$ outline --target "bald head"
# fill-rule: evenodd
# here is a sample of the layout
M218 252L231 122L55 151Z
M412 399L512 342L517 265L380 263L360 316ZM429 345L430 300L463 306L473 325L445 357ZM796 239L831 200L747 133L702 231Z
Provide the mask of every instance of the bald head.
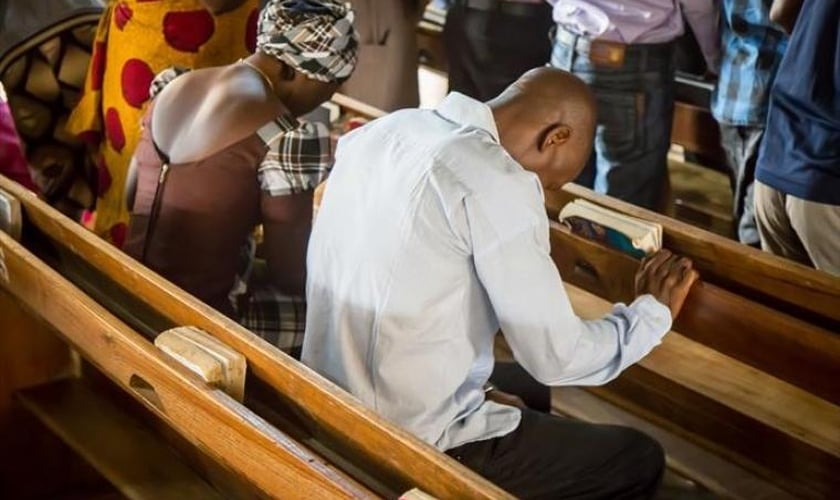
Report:
M565 120L576 122L585 122L594 123L595 105L594 95L586 84L578 78L567 72L559 69L548 67L540 67L528 71L506 89L495 99L514 101L518 105L546 121L551 122L561 122Z
M527 72L495 98L487 103L493 111L502 145L523 167L536 173L547 189L557 189L576 176L588 160L591 150L596 118L596 108L594 96L586 84L569 73L555 68L541 67Z

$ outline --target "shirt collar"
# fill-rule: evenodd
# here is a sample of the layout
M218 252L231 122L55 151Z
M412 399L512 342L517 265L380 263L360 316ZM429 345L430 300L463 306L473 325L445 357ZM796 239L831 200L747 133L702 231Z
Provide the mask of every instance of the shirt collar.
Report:
M488 132L496 142L499 142L499 133L491 109L485 104L458 92L451 92L447 96L436 109L439 114L446 119L465 126L477 128Z

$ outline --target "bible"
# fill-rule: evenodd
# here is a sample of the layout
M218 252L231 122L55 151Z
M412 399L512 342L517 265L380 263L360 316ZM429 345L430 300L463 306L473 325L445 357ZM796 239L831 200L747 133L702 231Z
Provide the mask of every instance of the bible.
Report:
M623 214L600 206L583 199L577 199L563 207L559 215L559 221L569 227L573 234L598 242L604 245L621 251L637 258L641 258L654 253L662 248L662 225Z

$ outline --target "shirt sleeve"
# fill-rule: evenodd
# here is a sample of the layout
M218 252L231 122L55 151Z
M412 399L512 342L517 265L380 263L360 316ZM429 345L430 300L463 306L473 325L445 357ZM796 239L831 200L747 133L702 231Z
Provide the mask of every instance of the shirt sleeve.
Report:
M268 151L258 170L258 178L262 191L272 196L281 196L314 190L316 186L328 176L332 163L331 147L329 130L324 124L315 122L303 122L295 129L278 133L275 137L267 142Z
M543 213L541 222L533 213L532 221L513 231L507 231L487 218L484 211L466 201L466 209L476 273L485 289L501 329L517 360L538 380L547 385L601 385L611 380L651 351L671 327L670 310L649 295L640 296L630 305L616 304L610 313L598 320L585 321L575 315L557 269L550 256L547 219Z
M703 53L704 58L710 71L718 74L720 66L720 35L719 31L720 19L718 2L713 0L680 0L683 13L688 22Z

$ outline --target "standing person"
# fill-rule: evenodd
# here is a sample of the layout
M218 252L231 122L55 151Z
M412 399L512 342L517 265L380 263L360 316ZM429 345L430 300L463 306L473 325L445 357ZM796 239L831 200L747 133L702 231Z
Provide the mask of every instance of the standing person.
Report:
M305 312L304 293L307 243L310 232L314 189L327 175L331 166L329 130L321 123L301 123L296 119L326 101L354 70L358 43L351 12L346 5L330 0L270 0L260 16L257 52L233 64L195 70L176 77L176 72L168 72L155 82L159 91L144 116L141 138L133 159L127 191L131 215L125 251L182 288L286 351L294 353L302 341ZM251 235L259 223L264 227L262 251L267 264L264 276L250 276L254 257Z
M448 65L449 89L483 101L493 98L525 72L533 68L545 65L551 53L551 45L548 34L552 24L550 7L542 0L449 0L443 35Z
M771 91L766 130L756 170L755 209L762 248L773 253L840 276L840 0L778 0L773 4L772 19L793 30L774 85Z
M598 107L598 121L595 140L595 152L587 173L578 181L595 190L650 209L659 208L668 172L667 161L674 107L674 61L675 41L684 31L683 15L687 19L702 50L707 66L711 72L717 72L719 61L718 8L715 0L632 0L621 2L610 0L549 0L554 6L553 17L557 24L550 65L571 72L589 84L596 96Z
M359 61L352 77L342 85L340 92L385 111L419 106L417 25L426 4L426 0L350 0L355 16L356 27L360 35Z
M555 190L576 176L590 155L595 121L593 98L584 83L563 71L540 67L525 74L498 97L486 103L452 92L436 110L403 110L374 121L342 138L311 236L307 260L307 322L302 361L399 426L444 451L520 498L645 498L654 495L665 464L660 445L647 436L628 428L588 424L488 400L483 389L494 366L493 341L500 328L518 362L536 378L547 385L599 385L610 381L653 349L668 331L697 275L689 261L663 251L644 261L637 276L637 297L631 305L618 304L602 319L587 321L576 317L551 256L543 189Z
M720 127L722 146L726 153L733 189L733 214L739 241L745 244L758 247L760 242L755 220L753 199L755 168L766 122L770 91L787 44L787 36L780 26L770 19L771 0L722 0L721 44L722 52L720 76L712 98L711 110Z
M149 86L156 74L171 66L197 68L229 63L253 52L258 11L257 0L171 0L150 2L141 0L112 0L101 18L83 95L66 125L70 132L83 138L96 149L98 173L95 232L120 248L124 243L128 214L123 190L130 160L140 136L140 121L149 98Z

